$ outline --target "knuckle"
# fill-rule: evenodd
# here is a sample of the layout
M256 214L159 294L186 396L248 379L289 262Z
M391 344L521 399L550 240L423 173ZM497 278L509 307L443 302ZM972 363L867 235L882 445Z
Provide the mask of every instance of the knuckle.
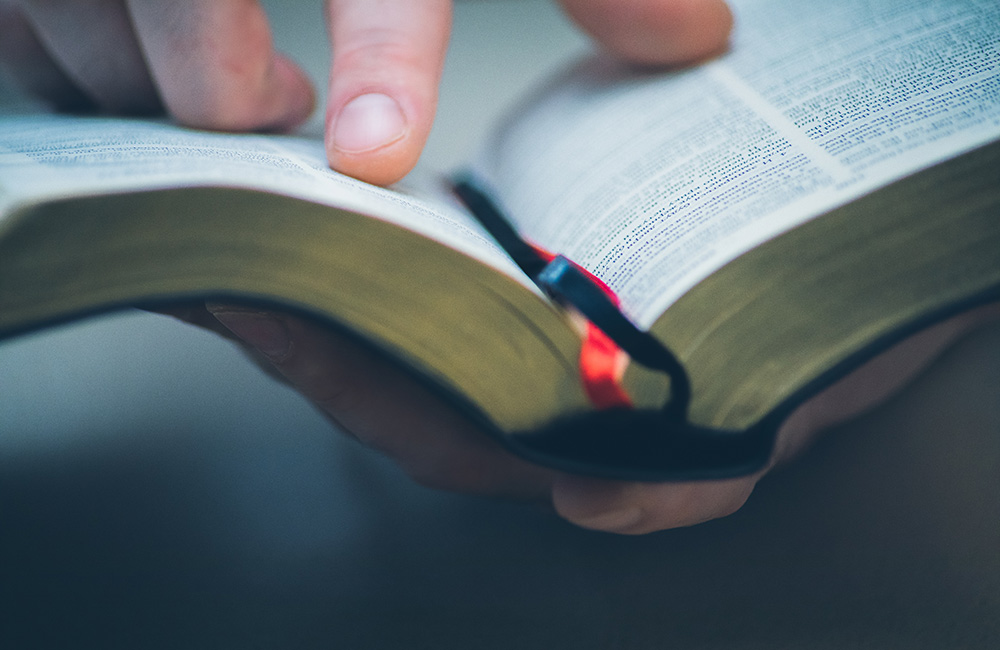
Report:
M335 74L349 70L355 74L370 76L384 75L387 70L393 70L395 75L404 70L422 68L423 58L420 54L421 50L413 45L410 37L397 30L388 28L372 27L352 34L350 42L340 44L334 43L335 53L334 69Z

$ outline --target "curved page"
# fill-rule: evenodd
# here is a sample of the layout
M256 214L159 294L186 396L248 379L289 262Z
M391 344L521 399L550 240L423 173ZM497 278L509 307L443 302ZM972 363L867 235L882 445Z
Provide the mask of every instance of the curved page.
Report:
M644 74L600 58L581 65L526 104L488 146L475 171L499 194L512 220L525 236L580 263L607 282L621 297L624 309L645 329L686 291L738 256L781 233L889 183L1000 137L1000 3L932 0L846 0L834 3L736 0L736 27L730 53L705 66L666 74Z

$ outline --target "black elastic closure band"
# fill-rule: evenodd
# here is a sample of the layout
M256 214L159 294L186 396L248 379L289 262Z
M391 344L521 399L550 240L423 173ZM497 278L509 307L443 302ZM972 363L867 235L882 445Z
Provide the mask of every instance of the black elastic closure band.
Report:
M452 191L508 255L528 277L537 283L537 277L549 262L537 250L522 238L490 198L476 187L471 180L463 178L456 181L452 186Z
M772 453L777 427L769 425L739 431L700 426L687 420L692 390L687 372L673 353L652 335L637 328L587 272L560 254L551 260L522 238L489 197L470 178L456 180L452 190L519 267L556 302L576 309L608 336L637 363L667 375L670 380L670 400L659 409L613 407L597 411L565 414L533 431L500 432L499 441L523 458L560 470L626 480L685 480L716 479L746 475L766 466Z

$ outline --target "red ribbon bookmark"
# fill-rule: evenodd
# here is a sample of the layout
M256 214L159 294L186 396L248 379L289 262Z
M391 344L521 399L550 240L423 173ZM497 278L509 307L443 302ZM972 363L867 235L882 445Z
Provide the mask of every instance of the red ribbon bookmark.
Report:
M628 363L628 355L608 335L587 319L579 360L582 385L587 396L593 405L599 409L620 408L632 408L632 402L621 383ZM616 307L620 307L620 300L607 284L586 269L574 263L575 266L606 294ZM531 243L532 248L547 262L551 262L556 255Z

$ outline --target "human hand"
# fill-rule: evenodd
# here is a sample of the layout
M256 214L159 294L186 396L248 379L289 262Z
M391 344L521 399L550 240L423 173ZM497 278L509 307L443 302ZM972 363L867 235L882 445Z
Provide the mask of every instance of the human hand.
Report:
M291 60L275 52L266 15L255 0L64 0L0 0L0 60L27 89L66 110L90 107L114 113L152 113L165 110L185 126L232 131L286 131L303 122L313 110L315 95L305 74ZM341 172L379 185L396 182L413 168L430 133L450 28L451 0L327 0L326 13L333 48L326 112L326 143L330 166ZM724 47L732 21L724 0L560 0L569 15L607 49L628 60L646 64L677 64L698 60Z
M254 349L261 360L311 401L345 432L388 456L421 484L457 491L519 498L551 504L559 515L582 527L611 532L637 534L690 525L727 515L740 508L765 472L797 455L819 432L879 404L921 370L946 347L972 329L1000 318L1000 304L982 308L939 324L907 340L852 373L794 411L780 429L770 466L754 475L727 480L658 483L613 481L566 474L533 465L513 456L419 382L382 357L348 337L302 318L226 305L211 305L208 310L200 307L174 315L222 334L235 335Z

